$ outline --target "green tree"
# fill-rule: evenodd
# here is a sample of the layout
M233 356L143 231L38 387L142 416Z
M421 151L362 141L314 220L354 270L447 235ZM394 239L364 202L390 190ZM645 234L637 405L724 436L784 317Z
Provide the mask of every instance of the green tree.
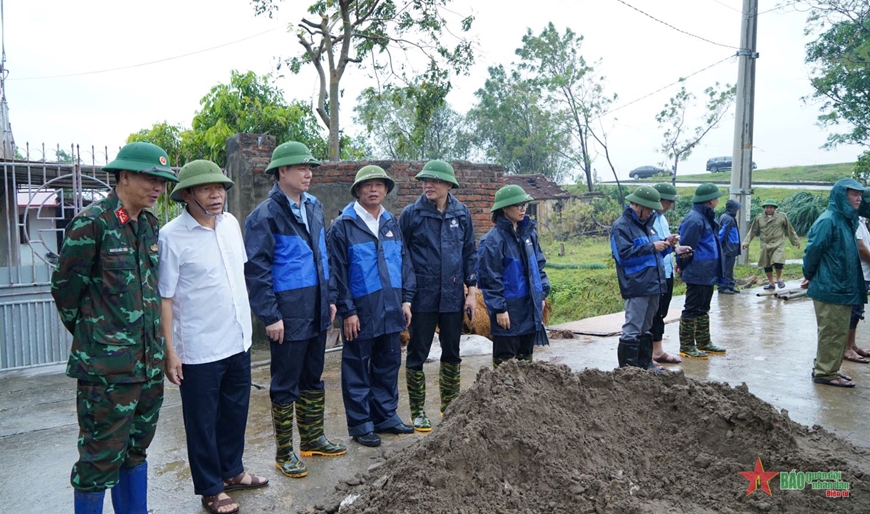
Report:
M462 117L447 105L445 98L450 89L450 84L446 79L446 73L430 67L430 73L407 87L384 86L380 90L370 87L361 92L354 109L356 122L364 127L376 156L399 160L407 159L420 160L457 158L457 136L462 124Z
M829 135L825 147L831 148L843 143L870 145L870 67L870 4L865 0L820 0L805 2L811 7L806 30L807 34L816 34L817 38L806 45L805 61L811 66L810 82L814 90L811 97L820 102L819 125L826 127L849 127L846 131Z
M548 92L547 101L559 115L565 124L575 144L572 159L585 175L588 191L593 191L593 179L591 139L595 139L598 143L606 148L606 136L602 133L600 137L593 128L597 120L605 114L616 97L607 95L604 88L605 78L595 74L595 69L587 63L581 52L583 36L575 34L569 27L561 36L552 22L536 37L529 28L522 39L523 46L515 51L521 60L518 68L531 72L535 82L539 84Z
M200 101L201 109L193 118L191 134L182 134L187 148L206 149L208 158L220 164L226 161L226 139L237 133L256 133L274 135L279 142L292 140L304 143L318 156L327 154L325 142L319 131L319 127L310 110L305 104L295 101L289 104L285 102L283 92L274 85L270 75L259 77L251 71L244 74L232 70L230 84L218 84Z
M686 91L685 86L681 86L680 91L668 101L663 110L656 114L655 118L663 132L663 142L660 150L669 158L673 160L673 174L672 181L675 185L679 162L689 157L694 149L707 134L717 126L727 113L736 96L736 88L729 85L720 86L718 82L713 86L706 88L704 94L706 101L704 114L694 127L691 122L690 113L696 102L695 95Z
M271 76L267 75L261 77L252 72L242 73L232 70L229 84L216 84L200 101L201 109L194 115L190 130L178 125L171 125L164 121L130 135L127 141L147 141L158 145L166 150L175 166L180 166L193 159L209 159L224 167L226 159L226 139L237 133L253 133L274 135L279 143L290 140L298 141L307 145L317 157L325 155L327 146L318 124L311 111L305 104L295 101L289 104L285 101L283 92L273 84ZM345 149L351 155L358 155L359 151L351 143L349 138L343 138Z
M552 113L546 105L539 85L533 80L526 79L516 70L508 74L503 66L489 67L489 77L482 88L476 92L477 104L466 114L472 129L472 143L487 159L502 165L508 173L541 173L558 182L566 178L570 174L571 161L563 152L570 144L570 137L557 114Z
M313 65L318 75L320 87L315 111L329 131L327 159L336 162L340 157L340 85L348 65L370 59L376 72L386 70L394 74L402 74L393 59L392 49L403 53L416 49L428 57L430 62L439 62L457 72L465 72L473 62L472 42L460 37L453 48L447 46L445 32L451 35L442 12L451 0L318 0L307 8L312 18L303 18L297 26L297 41L304 49L301 56L293 57L286 61L292 71L297 73L305 63ZM273 15L282 0L251 0L257 15ZM468 32L474 19L470 15L461 21L461 31ZM382 57L386 58L384 62L377 61Z
M149 142L162 148L166 151L170 158L170 164L174 166L181 166L186 163L188 159L183 154L181 148L181 135L185 130L181 125L171 125L166 121L156 123L149 129L142 129L135 133L129 135L126 141L127 143L136 142Z

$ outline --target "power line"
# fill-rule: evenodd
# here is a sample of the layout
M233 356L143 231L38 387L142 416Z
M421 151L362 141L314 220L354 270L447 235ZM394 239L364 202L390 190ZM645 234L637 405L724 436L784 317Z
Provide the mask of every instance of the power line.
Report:
M777 6L767 10L759 12L756 16L774 11L786 8L794 5L798 3L802 0L793 0L791 2Z
M714 45L737 50L739 49L735 46L718 43L685 31L674 26L651 15L629 4L623 0L615 0L618 2L644 15L651 19L676 31L689 36Z
M639 102L660 92L672 86L680 83L693 76L697 75L734 57L732 54L722 59L690 74L662 87L643 96L614 108L597 117L600 118Z
M152 65L183 58L218 49L233 45L242 42L279 30L277 27L272 29L240 39L208 48L180 55L152 61L108 69L58 75L15 78L7 79L12 81L41 80L98 74L107 73Z
M719 0L710 0L718 4L736 12L743 14L743 10L736 8L724 3Z

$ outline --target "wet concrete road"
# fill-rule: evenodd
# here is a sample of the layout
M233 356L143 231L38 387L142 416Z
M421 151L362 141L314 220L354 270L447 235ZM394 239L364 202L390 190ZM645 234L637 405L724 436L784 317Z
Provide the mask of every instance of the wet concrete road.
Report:
M697 379L748 385L750 391L780 409L786 409L793 420L809 426L819 424L859 445L870 447L870 365L845 362L842 371L854 377L859 386L852 390L812 384L810 372L815 351L815 321L811 299L784 301L769 297L755 297L756 289L738 295L714 296L710 319L714 342L729 349L727 355L667 367ZM0 466L6 478L0 482L0 504L3 512L34 513L72 512L72 489L69 483L69 470L76 457L76 427L73 382L62 374L62 367L0 373ZM327 435L348 445L348 455L335 458L308 458L309 476L296 480L283 477L273 466L274 448L267 389L252 389L251 411L248 422L245 467L270 478L272 484L258 491L233 493L245 512L290 512L321 502L340 484L383 462L384 457L427 436L420 434L404 436L384 435L382 448L368 449L353 443L347 435L340 394L339 353L329 353L324 379L327 385ZM156 435L149 454L149 507L155 513L203 513L190 480L178 389L169 384ZM536 350L535 359L568 365L573 369L596 368L608 370L616 366L617 337L596 338L581 336L572 340L553 340L551 346ZM425 364L428 391L427 408L434 425L438 425L437 362ZM465 356L462 371L462 387L470 386L479 368L491 366L491 355ZM665 350L674 355L678 347L677 322L666 326ZM407 422L408 410L403 371L400 375L400 414ZM268 387L268 366L254 369L254 382ZM858 338L860 346L870 346L870 327L859 325ZM265 359L269 353L257 349L253 361ZM107 495L106 512L112 512ZM684 298L675 298L678 306Z

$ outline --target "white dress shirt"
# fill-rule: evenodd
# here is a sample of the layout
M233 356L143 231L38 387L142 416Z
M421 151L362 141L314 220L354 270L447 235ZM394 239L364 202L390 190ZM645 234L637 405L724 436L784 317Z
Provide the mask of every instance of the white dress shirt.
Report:
M378 217L373 216L362 206L361 206L357 200L354 204L354 209L357 214L364 222L368 228L376 238L378 238L379 230L379 222L380 218L385 211L385 210L381 204L379 207Z
M228 213L217 216L215 230L200 225L186 210L159 230L159 293L162 298L172 298L174 347L182 364L200 364L214 362L248 350L252 343L252 329L251 316L244 274L244 264L247 259L240 227L235 217Z

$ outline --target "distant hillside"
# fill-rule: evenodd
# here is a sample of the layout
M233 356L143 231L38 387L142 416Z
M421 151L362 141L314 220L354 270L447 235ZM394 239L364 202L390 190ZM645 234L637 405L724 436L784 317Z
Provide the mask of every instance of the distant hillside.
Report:
M855 162L846 163L800 166L753 170L752 179L753 183L762 182L812 182L833 183L842 178L851 177ZM678 175L677 182L705 182L730 183L732 172L708 173L685 175Z

